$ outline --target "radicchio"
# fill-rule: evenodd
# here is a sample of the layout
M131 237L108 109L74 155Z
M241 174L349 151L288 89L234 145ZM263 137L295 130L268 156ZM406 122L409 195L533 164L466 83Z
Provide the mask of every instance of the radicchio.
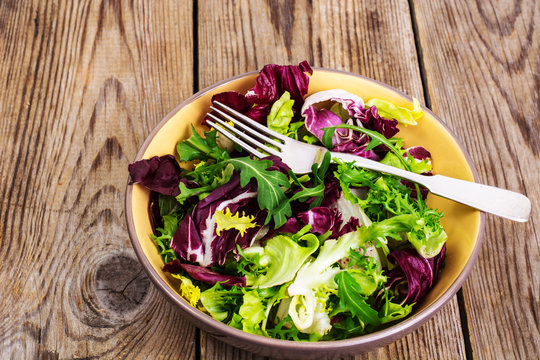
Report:
M387 273L388 278L387 287L397 289L404 304L410 304L415 303L422 299L435 282L445 256L445 244L440 253L433 258L427 259L418 254L414 249L395 250L388 255L388 260L393 264L398 266ZM401 287L402 284L406 284L406 287Z
M393 137L399 130L397 127L398 122L395 120L386 119L378 115L377 110L375 106L364 108L364 101L359 97L344 90L338 89L317 92L306 99L302 108L302 114L306 119L305 123L308 130L314 135L321 140L324 133L323 128L338 125L345 123L376 131L388 138ZM372 150L365 150L371 139L368 135L351 130L343 129L337 129L334 134L332 139L333 143L333 151L349 153L375 160L379 160L387 151L386 147L380 146ZM332 111L325 109L318 110L314 104L331 101L341 104L342 108L348 113L350 119L343 119Z
M134 184L139 183L151 190L166 195L176 196L180 193L179 186L181 169L173 155L165 155L160 157L155 156L150 159L137 161L129 165L128 168L131 178L129 184Z
M242 211L246 215L253 215L255 223L262 225L266 214L258 208L256 186L253 182L244 187L240 187L240 178L239 173L235 171L228 183L216 189L196 205L191 214L185 215L171 241L170 246L175 251L185 260L192 262L196 262L205 267L217 264L223 265L229 252L236 251L237 243L242 249L250 246L252 240L261 228L261 226L248 229L242 236L236 229L223 230L218 237L216 233L216 224L214 216L216 211L224 211L227 207L232 214Z
M216 101L228 106L237 111L243 114L247 114L251 108L251 104L248 102L243 94L233 91L224 92L213 95L211 100L212 102ZM206 116L203 121L203 125L206 125Z
M247 116L259 122L264 123L273 103L280 98L285 91L289 92L291 97L295 102L293 108L297 114L299 112L303 103L303 97L307 94L309 81L308 75L314 72L307 61L303 61L298 66L290 65L283 66L279 65L271 64L264 66L256 80L256 85L246 93L246 99L250 104L255 105L249 112Z
M299 214L298 213L298 217L304 224L313 226L311 231L319 235L322 235L329 231L332 231L330 238L337 238L342 224L341 214L335 209L327 207L315 207L307 211Z
M331 231L330 239L335 239L349 232L355 231L360 225L358 218L350 217L345 224L340 213L336 208L322 207L316 207L300 213L295 217L289 218L285 224L281 227L268 233L264 238L269 238L278 233L296 233L306 225L312 226L312 232L317 234L322 235L329 231Z
M157 236L157 228L163 228L164 225L162 216L161 215L159 207L159 193L154 191L150 191L149 207L150 221L153 233Z
M245 277L239 277L228 275L220 274L207 268L195 265L185 264L181 263L177 258L163 267L163 271L174 274L178 274L185 270L193 279L201 281L205 283L213 285L219 282L222 286L233 287L231 286L245 287L246 283Z

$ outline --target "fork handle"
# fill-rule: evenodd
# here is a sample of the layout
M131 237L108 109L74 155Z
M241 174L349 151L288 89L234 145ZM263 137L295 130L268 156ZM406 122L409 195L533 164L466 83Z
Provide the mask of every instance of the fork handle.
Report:
M479 210L512 220L520 222L524 222L529 219L531 210L531 202L527 197L519 193L495 187L462 180L440 175L429 176L421 175L374 161L350 154L331 152L331 157L340 159L346 162L353 162L357 165L364 168L397 176L414 182L424 186L433 194L470 206Z

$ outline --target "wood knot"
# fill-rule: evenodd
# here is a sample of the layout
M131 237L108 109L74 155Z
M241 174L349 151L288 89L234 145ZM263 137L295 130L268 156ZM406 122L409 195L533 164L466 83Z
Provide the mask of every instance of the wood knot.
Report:
M132 312L142 303L149 291L150 282L144 271L138 261L124 254L118 254L107 258L99 264L95 276L95 287L98 300L103 307L119 315L126 314Z

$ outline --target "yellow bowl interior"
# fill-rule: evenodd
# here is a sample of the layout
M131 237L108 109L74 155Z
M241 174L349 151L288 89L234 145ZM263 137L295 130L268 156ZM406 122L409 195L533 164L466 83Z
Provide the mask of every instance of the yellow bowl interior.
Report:
M447 290L463 270L472 253L479 234L481 221L480 212L459 204L430 194L428 200L429 206L444 211L443 224L448 236L445 265L437 283L414 313L417 313L431 304ZM400 130L397 136L404 138L405 147L420 145L431 151L435 173L465 180L474 181L473 172L467 161L462 149L442 124L427 111L417 126L399 126ZM146 159L156 155L175 154L175 147L177 142L190 136L191 132L190 124L200 124L209 106L212 95L219 92L236 90L243 93L253 86L256 75L252 74L232 80L209 91L177 110L159 130L149 144L142 157ZM381 98L400 106L412 108L412 103L408 98L388 87L369 79L345 73L316 69L310 79L309 94L323 90L340 88L360 96L366 101L372 98ZM157 273L168 285L177 291L177 285L172 277L168 276L161 270L164 264L150 236L152 232L148 212L149 192L141 186L134 186L132 194L132 214L137 238L145 255Z

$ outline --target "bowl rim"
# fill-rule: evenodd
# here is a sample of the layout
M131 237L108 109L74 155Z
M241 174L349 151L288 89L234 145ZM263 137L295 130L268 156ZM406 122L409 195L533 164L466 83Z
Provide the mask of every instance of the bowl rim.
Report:
M132 195L133 187L128 181L126 186L125 207L125 213L129 236L136 255L148 275L154 284L166 297L170 301L177 305L193 319L197 319L208 328L212 328L222 335L232 336L237 340L246 342L258 346L276 346L283 350L318 351L329 350L328 347L331 343L333 350L356 348L362 345L371 345L376 346L395 341L399 338L408 334L423 324L432 317L457 293L474 267L483 241L485 226L485 213L480 212L479 230L475 246L463 270L456 279L444 293L430 305L418 313L394 325L376 332L348 339L312 342L293 341L270 338L245 332L218 321L187 303L184 299L163 280L144 254L142 247L137 238L132 212ZM234 76L213 84L192 95L178 105L165 116L152 130L143 143L133 161L140 161L150 143L165 123L179 111L196 99L217 88L238 79L254 75L260 71L253 71ZM479 182L479 176L470 156L461 141L447 125L426 106L421 105L423 111L428 113L442 125L459 147L472 171L475 182ZM319 67L312 67L315 71L333 72L350 76L358 77L377 84L393 91L412 103L412 98L401 91L389 85L362 75L346 71ZM220 336L212 332L211 335Z

